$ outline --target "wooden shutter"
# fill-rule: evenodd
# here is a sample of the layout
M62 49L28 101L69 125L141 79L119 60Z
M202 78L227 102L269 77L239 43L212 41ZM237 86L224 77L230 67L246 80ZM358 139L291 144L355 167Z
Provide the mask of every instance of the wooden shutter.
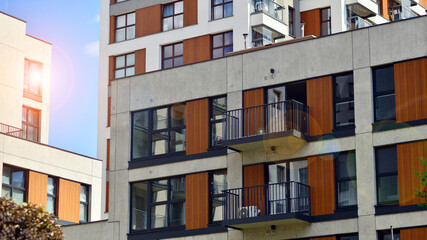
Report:
M422 101L421 106L422 104L422 114L423 114L422 118L425 119L427 118L427 58L424 58L419 60L420 62L421 88ZM427 0L426 1L426 6L427 4Z
M58 216L60 220L64 220L66 221L78 223L79 221L80 196L80 184L75 182L70 181L63 179L59 179L58 200Z
M110 16L110 34L109 43L114 43L115 41L115 24L116 24L115 20L115 16Z
M186 175L186 230L202 228L207 228L209 217L209 192L208 188L209 184L208 179L208 172L203 172L205 173L201 173Z
M385 18L389 20L391 20L391 18L389 12L389 0L380 0L380 14Z
M135 28L136 26L135 35L136 37L140 37L160 32L162 31L162 5L161 6L160 4L152 6L136 10L136 19Z
M184 51L183 58L183 62L184 64L188 64L202 61L209 60L211 57L211 36L209 35L205 35L199 37L187 39L186 38L183 42L183 47Z
M197 0L184 0L184 26L188 26L190 25L197 24L198 22Z
M335 189L334 166L334 159L332 153L331 155L315 156L308 158L308 185L310 186L311 194L311 214L314 216L318 215L333 214L335 209Z
M327 76L325 77L317 78L315 79L307 80L306 84L307 98L307 103L309 107L309 117L310 135L313 136L319 135L328 134L332 133L333 123L333 103L332 96L333 98L332 85L332 76Z
M422 227L418 228L400 229L400 235L402 240L416 240L427 239L427 227Z
M47 175L31 171L28 171L28 202L30 202L39 205L43 205L44 209L46 209L47 199L47 191L48 177Z
M256 108L252 108L245 110L243 114L244 122L244 135L246 136L257 135L259 132L264 130L265 123L264 122L264 107L262 106ZM259 106L264 104L264 91L263 87L258 89L244 91L243 96L243 102L244 108Z
M205 99L203 99L192 101L186 103L186 139L186 153L187 155L206 152L208 148L209 140L209 101L206 97Z
M301 12L301 21L305 21L304 30L304 35L306 36L310 35L319 36L321 35L321 21L320 23L321 18L320 13L320 9L312 9L314 10L304 11L306 12Z
M246 188L246 187L251 187L258 186L266 184L265 169L265 164L255 164L257 165L244 166L243 171L243 184L246 189L243 194L243 206L257 206L261 211L258 215L265 215L265 211L266 201L265 197L266 193L266 190L264 186L253 188Z
M146 72L146 49L142 49L135 51L135 74L141 74Z
M105 194L106 201L105 201L106 203L105 208L105 212L108 213L109 211L109 181L107 181L106 184L106 196Z

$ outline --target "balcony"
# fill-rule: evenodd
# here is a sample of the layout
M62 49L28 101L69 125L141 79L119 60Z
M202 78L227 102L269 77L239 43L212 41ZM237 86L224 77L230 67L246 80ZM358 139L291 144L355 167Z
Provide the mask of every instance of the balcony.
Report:
M358 16L354 16L349 19L348 24L347 26L348 30L360 29L361 28L372 26L373 25L364 19Z
M238 151L245 151L287 145L301 145L305 143L305 138L308 134L308 119L309 107L295 100L288 100L280 102L245 108L227 111L223 116L225 123L223 126L224 139L222 145Z
M22 129L11 126L6 124L0 123L0 133L2 133L13 136L22 138Z
M251 9L252 9L251 13L262 13L266 14L275 19L281 22L284 22L285 11L285 7L280 5L277 3L273 1L269 0L253 0L252 3Z
M398 5L390 7L390 16L392 21L400 20L405 19L416 17L417 17L417 13L416 15L413 11L406 7L402 5Z
M274 225L306 222L310 222L310 186L301 183L293 181L256 186L224 190L225 197L224 208L224 218L223 225L241 229Z

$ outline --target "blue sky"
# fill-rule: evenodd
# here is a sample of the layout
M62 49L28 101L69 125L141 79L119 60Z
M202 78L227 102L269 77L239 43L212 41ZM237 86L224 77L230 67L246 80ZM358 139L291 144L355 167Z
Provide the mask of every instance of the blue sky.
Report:
M96 158L97 117L98 57L99 23L99 0L0 0L0 11L21 19L27 22L27 34L46 41L52 43L51 99L50 112L50 125L49 144L53 146Z

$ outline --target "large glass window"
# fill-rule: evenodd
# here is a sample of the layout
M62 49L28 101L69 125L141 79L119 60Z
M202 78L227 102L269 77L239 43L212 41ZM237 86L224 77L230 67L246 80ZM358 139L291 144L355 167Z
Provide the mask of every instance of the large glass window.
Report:
M354 126L355 119L354 116L354 96L353 77L353 73L347 73L334 76L334 90L335 118L334 127L337 128L350 127Z
M393 65L387 65L385 66L377 67L372 69L373 73L374 99L374 115L375 121L388 120L394 120L396 119L394 81L394 70Z
M41 97L42 93L43 71L43 64L25 59L24 66L24 93L37 96Z
M375 149L376 174L377 194L377 203L387 205L395 205L399 203L398 182L397 159L397 155L396 146L395 145L391 146L380 147Z
M328 8L324 8L320 10L321 12L321 36L323 36L331 34L331 10L329 6Z
M213 20L228 17L233 15L233 1L231 0L211 0L211 19Z
M291 7L289 7L289 35L291 36L295 36L294 28L295 14L295 9Z
M4 165L3 167L2 182L2 197L8 196L12 199L18 204L22 203L27 200L26 199L26 174L25 170Z
M210 202L211 210L211 216L210 220L211 222L218 221L222 221L223 219L223 213L224 207L225 195L222 191L227 189L227 171L225 170L219 170L221 171L217 171L210 173L210 196L211 204Z
M32 141L39 141L40 121L40 112L41 111L24 106L23 105L22 118L22 126L23 138Z
M134 12L122 15L116 17L116 21L115 40L117 42L127 40L135 38L135 12Z
M183 15L184 10L184 6L183 1L179 1L164 5L163 6L163 20L162 18L163 31L165 31L169 30L183 27L183 23L184 17L183 19L184 13Z
M131 186L131 231L171 227L176 227L185 225L185 177L183 176L166 179L156 180L133 183Z
M47 199L46 210L51 213L56 215L56 205L57 187L57 179L49 176L48 178L47 187Z
M378 239L381 240L400 240L400 229L393 229L393 234L392 234L390 229L386 230L384 230L378 231Z
M79 220L81 223L88 222L88 218L89 202L89 187L86 185L81 184L80 191L80 209Z
M337 208L353 207L357 205L357 195L356 172L356 165L355 154L354 150L349 152L343 152L339 153L335 160L335 171L336 181L337 203Z
M135 56L134 52L129 54L117 56L115 58L115 78L119 78L124 77L131 76L135 74Z
M229 52L233 52L233 32L225 32L227 33L223 33L217 34L212 36L212 57L213 59L227 56Z
M223 115L227 110L227 100L226 96L220 96L222 97L217 97L212 99L210 105L211 107L210 112L211 140L211 147L220 146L223 139L223 126L224 122Z
M185 104L175 104L175 105L153 109L144 110L133 113L132 128L132 159L135 159L164 154L171 154L185 151L186 143L185 139L186 137L186 112Z
M183 65L183 44L181 41L180 43L170 44L172 45L167 45L162 47L162 69L165 69L179 66Z

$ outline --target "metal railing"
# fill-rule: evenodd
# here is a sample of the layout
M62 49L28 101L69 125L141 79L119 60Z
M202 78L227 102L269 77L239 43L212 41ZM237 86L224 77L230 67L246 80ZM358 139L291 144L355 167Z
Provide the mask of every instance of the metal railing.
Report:
M223 126L225 140L233 140L253 136L288 131L294 129L301 132L304 135L308 135L308 125L309 107L295 100L289 100L280 102L251 107L227 111L222 115L225 122Z
M3 133L13 136L22 138L22 129L11 126L6 124L0 123L0 132Z
M225 195L224 210L224 220L230 220L263 216L269 216L278 214L293 213L301 213L305 215L310 215L310 188L308 185L292 181L264 185L223 190Z
M413 11L406 7L402 5L398 5L390 7L390 16L393 22L394 21L404 19L412 18L417 16Z
M348 30L360 29L361 28L372 26L373 25L364 19L358 16L353 16L349 19L348 24Z
M285 7L271 0L253 0L252 3L252 13L259 13L261 12L266 14L284 23Z

